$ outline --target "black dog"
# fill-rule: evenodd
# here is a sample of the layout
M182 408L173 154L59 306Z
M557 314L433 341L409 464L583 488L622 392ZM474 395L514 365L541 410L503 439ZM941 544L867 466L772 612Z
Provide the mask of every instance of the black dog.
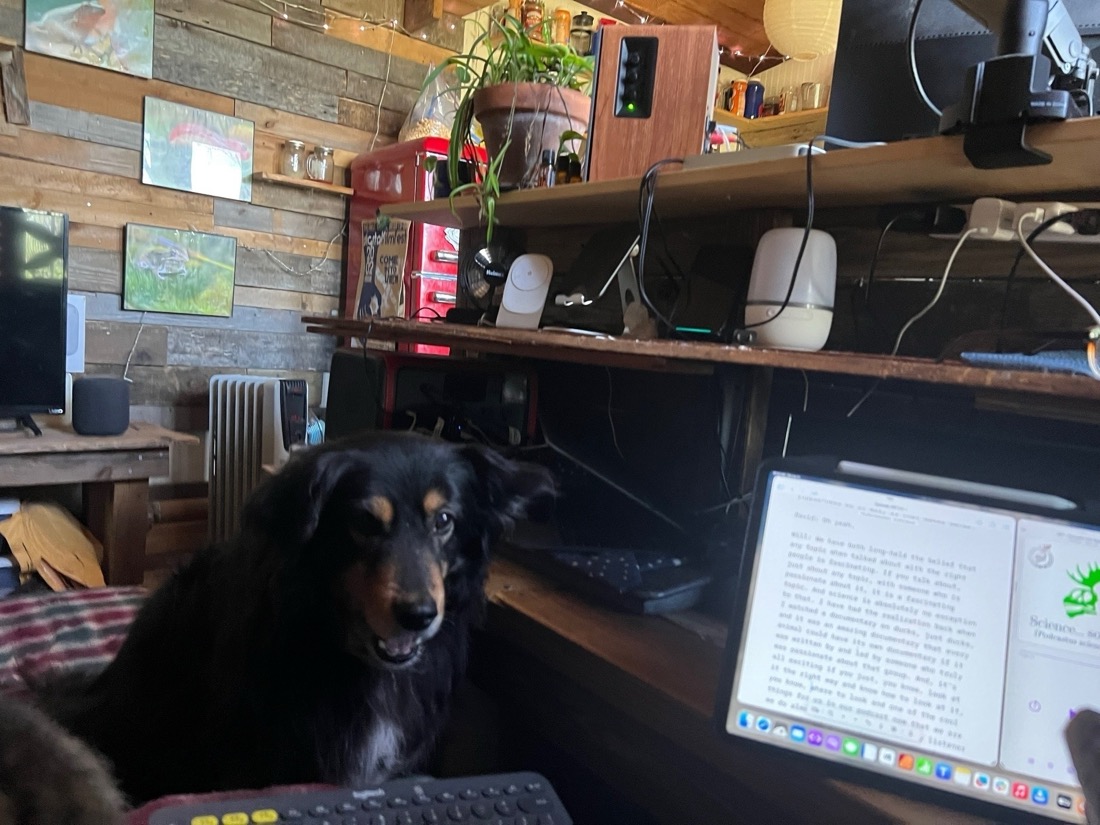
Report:
M481 607L490 545L508 523L554 493L550 475L543 467L513 462L490 450L399 434L380 434L358 443L326 445L296 457L254 494L243 511L241 536L227 547L205 550L157 591L140 612L116 660L73 701L53 706L64 725L108 756L130 801L140 802L169 793L207 791L316 781L362 787L423 766L446 719L451 694L466 666L469 625Z

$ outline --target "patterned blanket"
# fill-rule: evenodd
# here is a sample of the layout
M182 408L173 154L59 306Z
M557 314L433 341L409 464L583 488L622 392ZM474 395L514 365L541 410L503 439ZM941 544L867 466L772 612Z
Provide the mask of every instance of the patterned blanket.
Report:
M149 592L139 587L116 587L38 594L0 600L0 694L26 695L28 681L39 680L48 673L105 666L116 654L136 613Z

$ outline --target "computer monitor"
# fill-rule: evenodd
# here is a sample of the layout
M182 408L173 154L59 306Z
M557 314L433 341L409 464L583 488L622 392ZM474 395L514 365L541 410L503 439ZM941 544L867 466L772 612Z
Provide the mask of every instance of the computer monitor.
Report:
M62 413L65 404L66 317L67 311L67 216L59 213L0 206L0 418L18 418L41 412Z
M1066 499L840 462L793 459L764 466L758 478L716 717L724 735L747 746L777 752L812 769L1004 820L1085 822L1083 798L1062 731L1076 710L1100 703L1100 526Z
M830 96L827 135L855 141L890 141L938 134L940 119L922 102L912 83L908 63L907 35L913 7L913 0L844 0ZM960 102L967 68L996 55L996 38L950 0L924 0L918 20L916 54L921 81L933 103L942 109ZM1065 6L1087 45L1097 54L1100 47L1100 4L1093 0L1064 0Z

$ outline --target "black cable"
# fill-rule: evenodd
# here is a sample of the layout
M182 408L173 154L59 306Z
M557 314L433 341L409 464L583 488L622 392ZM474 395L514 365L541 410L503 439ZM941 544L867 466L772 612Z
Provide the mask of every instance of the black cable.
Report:
M814 143L822 138L814 137L807 143L806 167L807 219L799 249L796 258L786 294L777 312L773 315L761 321L744 325L738 330L738 334L767 324L779 317L788 306L796 285L799 271L813 226L815 207L815 201L812 171L812 163Z
M924 0L916 0L910 19L907 36L908 67L911 81L918 95L924 103L937 117L941 117L943 113L930 99L921 81L916 56L916 30L919 13Z
M869 266L868 274L864 290L864 303L866 304L869 300L870 291L880 255L886 236L895 223L902 217L902 214L897 214L885 226L880 235Z
M637 275L639 296L647 309L669 330L674 329L671 321L657 309L647 294L645 287L645 265L650 223L653 213L657 174L661 167L672 164L683 164L683 158L665 158L652 164L642 178L639 191L639 249Z

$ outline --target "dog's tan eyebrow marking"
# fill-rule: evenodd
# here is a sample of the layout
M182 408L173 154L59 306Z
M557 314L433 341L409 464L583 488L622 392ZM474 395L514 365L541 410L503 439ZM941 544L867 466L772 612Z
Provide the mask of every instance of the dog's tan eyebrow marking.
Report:
M387 529L391 526L394 516L394 508L392 503L387 497L375 495L367 499L367 508Z
M447 504L447 500L443 493L438 489L432 488L425 495L423 501L423 506L424 510L427 515L433 515L441 509Z

